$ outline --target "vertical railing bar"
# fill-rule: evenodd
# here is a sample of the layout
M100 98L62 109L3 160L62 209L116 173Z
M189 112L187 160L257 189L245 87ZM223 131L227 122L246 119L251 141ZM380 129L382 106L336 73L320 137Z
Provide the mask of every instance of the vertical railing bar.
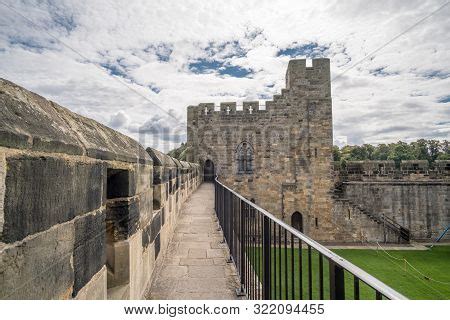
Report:
M247 282L246 281L245 291L247 292L247 296L250 297L250 274L249 269L250 257L248 253L249 239L250 235L249 228L249 223L248 212L249 206L250 205L246 204L245 209L245 218L244 216L245 224L245 248L244 246L245 254L245 263L246 271L245 269Z
M257 293L256 289L257 279L256 274L257 270L256 259L256 253L257 255L256 248L256 213L254 208L252 208L253 215L252 218L252 226L253 232L252 236L253 246L253 262L252 267L253 273L253 282L252 286L253 290L253 299L256 299L256 295Z
M247 203L246 208L246 214L245 218L246 228L246 244L245 248L246 252L246 266L247 278L246 291L248 295L249 299L250 297L251 290L250 287L250 278L251 280L250 273L250 269L249 262L250 264L249 245L250 241L249 222L250 224L249 217L249 206Z
M248 216L247 218L248 212L248 204L246 203L243 205L245 206L244 215L244 255L245 261L244 259L245 273L245 291L248 297L249 292L248 279L248 254L247 250L248 244L248 229L247 231L248 225Z
M285 228L284 233L284 254L285 272L285 300L289 299L288 298L288 270L287 247L287 231Z
M230 232L231 236L230 237L230 241L229 245L230 255L229 259L232 260L234 244L234 226L235 206L235 198L234 194L231 194L230 205L231 205L230 220Z
M382 295L377 289L376 292L376 300L382 300Z
M252 258L251 253L251 208L252 207L248 206L247 218L248 234L247 243L248 241L247 248L247 253L248 273L248 291L249 299L252 299L252 286L251 261Z
M263 251L264 249L263 256L264 265L263 286L263 299L268 300L272 299L271 298L271 252L270 254L271 246L271 237L270 233L271 227L269 218L263 215Z
M299 241L298 249L299 253L299 299L302 300L303 300L303 268L302 245L302 241L299 237L298 241Z
M244 285L245 287L245 268L244 261L245 257L244 256L244 252L243 248L245 244L244 243L244 212L245 204L244 202L243 204L241 199L240 208L240 215L239 213L240 219L240 235L239 239L240 243L240 251L239 249L240 256L240 260L239 264L241 277L240 281L241 285L241 290L240 294L244 294L245 290Z
M345 300L345 288L344 269L331 260L329 260L329 265L330 295L330 299L335 300Z
M312 300L312 260L311 247L312 246L308 245L308 284L309 300Z
M259 238L257 263L258 265L258 299L261 299L261 275L262 277L261 270L261 253L262 249L261 238L261 230L262 232L261 223L261 215L258 209L258 223L257 221L258 229L258 234Z
M321 253L317 253L319 254L319 299L322 300L324 299L324 293L323 276L323 257Z
M255 301L256 297L256 274L257 270L256 265L256 249L255 244L256 234L255 230L256 222L255 224L256 218L256 213L254 208L252 208L253 215L252 216L252 227L253 231L252 238L252 242L253 252L252 250L253 258L253 262L252 267L253 273L252 271L253 278L252 276L253 281L252 285L253 293L253 298Z
M291 232L291 273L290 271L291 277L291 296L292 300L295 300L295 253L294 240L294 236Z
M360 294L359 290L360 292L359 281L359 277L358 279L355 275L354 277L354 298L355 300L359 300L360 298Z
M274 293L274 298L276 301L277 297L277 267L276 263L277 259L276 244L276 224L274 221L273 226L273 245L274 243L273 249L274 247L273 256L274 256L273 261L274 269L273 267L274 275L274 287L273 285Z
M282 299L282 265L281 246L281 225L278 225L278 249L279 265L279 269L278 267L279 273L278 272L279 279L279 299Z

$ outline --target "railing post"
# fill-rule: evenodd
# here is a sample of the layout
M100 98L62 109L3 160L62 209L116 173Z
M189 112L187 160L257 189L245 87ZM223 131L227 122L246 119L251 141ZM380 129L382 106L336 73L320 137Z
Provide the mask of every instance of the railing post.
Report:
M240 288L238 292L237 291L238 296L245 295L245 287L244 289L246 277L245 271L245 236L244 211L246 207L246 203L239 205L239 214L240 230L239 234L240 256Z
M263 221L263 260L264 264L263 275L263 300L271 300L271 272L270 268L271 264L271 240L270 223L270 219L266 216L264 216Z
M330 260L329 264L330 292L330 299L333 300L345 300L345 290L344 273L344 269Z

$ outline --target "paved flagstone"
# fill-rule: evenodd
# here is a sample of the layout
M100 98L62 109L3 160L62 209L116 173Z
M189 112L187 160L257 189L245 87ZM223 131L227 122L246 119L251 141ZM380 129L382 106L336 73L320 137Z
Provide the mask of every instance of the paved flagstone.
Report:
M217 220L214 211L214 185L210 183L203 183L190 197L183 206L176 229L163 262L159 269L157 270L148 295L148 299L237 299L235 292L239 282L234 265L227 262L228 252L225 244L221 244L222 234L218 229Z

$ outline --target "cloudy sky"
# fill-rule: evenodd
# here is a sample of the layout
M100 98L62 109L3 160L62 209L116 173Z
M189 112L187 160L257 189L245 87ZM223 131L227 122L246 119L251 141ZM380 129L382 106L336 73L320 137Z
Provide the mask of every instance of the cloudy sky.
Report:
M0 76L17 83L81 114L95 119L136 139L165 151L185 140L186 106L203 102L266 100L284 88L284 75L289 59L323 57L331 58L334 129L335 142L352 144L388 142L421 138L450 139L450 4L445 5L448 0L423 1L238 1L102 0L88 1L76 0L34 1L0 0Z

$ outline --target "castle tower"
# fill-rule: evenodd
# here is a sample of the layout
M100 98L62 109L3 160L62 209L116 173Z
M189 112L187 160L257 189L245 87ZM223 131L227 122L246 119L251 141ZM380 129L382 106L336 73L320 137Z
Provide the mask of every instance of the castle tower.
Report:
M332 203L330 194L333 184L331 172L332 156L332 108L330 84L330 59L314 59L311 67L307 67L305 58L289 61L286 76L286 88L263 105L256 101L245 102L240 107L234 102L226 102L216 106L210 102L188 107L188 133L189 161L197 161L203 164L208 160L213 163L215 172L223 182L249 199L254 199L258 205L317 239L331 240L333 232L331 221L331 207Z

